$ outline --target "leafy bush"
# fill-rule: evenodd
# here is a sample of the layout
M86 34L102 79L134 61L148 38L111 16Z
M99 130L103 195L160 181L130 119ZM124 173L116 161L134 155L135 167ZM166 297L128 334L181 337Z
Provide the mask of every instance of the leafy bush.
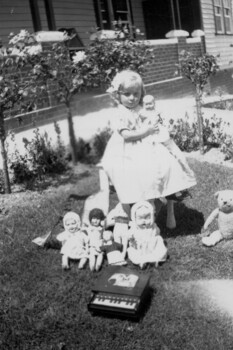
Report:
M91 147L89 143L84 141L82 138L79 138L76 142L76 149L77 159L79 159L79 161L85 163L89 163L90 161L90 157Z
M57 136L57 142L56 146L52 146L51 141L48 136L47 132L41 135L38 128L33 131L35 137L30 141L24 137L23 140L25 150L25 154L20 154L16 147L14 154L11 154L9 158L10 168L13 174L13 183L24 183L33 180L37 179L41 180L44 175L48 174L57 173L61 173L67 169L66 151L64 146L61 141L60 134L60 129L57 123L54 123L55 129Z
M200 153L203 154L204 152L204 128L202 115L201 108L202 108L201 103L201 98L203 94L205 85L207 84L210 76L216 73L219 68L217 62L217 58L212 55L207 54L202 54L201 56L197 56L190 52L183 50L179 56L179 62L178 66L183 75L190 79L192 83L195 87L195 96L197 112L198 127L199 145Z
M207 148L218 147L225 156L225 160L233 159L233 137L232 137L226 133L226 130L229 125L229 123L224 122L221 118L217 118L215 114L212 118L203 120L203 136L204 146ZM198 124L197 122L191 122L189 118L188 114L186 114L184 119L179 119L175 121L171 119L168 126L171 136L182 151L190 152L195 151L199 149Z
M153 50L145 41L135 41L127 39L125 40L104 40L96 39L85 48L84 59L80 60L79 58L77 61L74 55L73 59L75 63L76 75L75 80L76 84L83 88L104 86L105 87L110 84L111 80L115 76L117 72L126 69L131 69L136 71L141 74L145 71L146 66L151 62L154 56L153 54Z
M79 161L90 164L95 164L99 162L103 155L108 141L110 138L112 134L112 130L109 124L108 126L101 130L98 130L94 137L93 138L90 142L86 142L81 138L80 137L76 143L76 150Z
M101 158L103 155L107 144L112 134L112 130L109 124L105 129L101 130L99 130L97 134L95 136L92 143L92 152L94 160L94 162L98 162Z

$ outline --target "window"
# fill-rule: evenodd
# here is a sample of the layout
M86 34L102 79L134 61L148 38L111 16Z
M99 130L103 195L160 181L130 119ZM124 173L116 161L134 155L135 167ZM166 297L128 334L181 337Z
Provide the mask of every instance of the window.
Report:
M94 0L94 5L96 17L97 25L99 29L114 29L114 23L122 25L126 25L127 27L131 28L133 24L132 14L130 0Z
M219 34L233 34L232 25L233 25L232 20L232 0L214 0L214 11L215 21L216 33Z

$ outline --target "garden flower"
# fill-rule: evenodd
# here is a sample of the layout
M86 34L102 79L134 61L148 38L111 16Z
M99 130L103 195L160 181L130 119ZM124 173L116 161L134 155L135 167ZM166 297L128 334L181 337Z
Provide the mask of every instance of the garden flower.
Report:
M86 55L84 51L79 51L78 53L77 51L73 57L73 62L76 64L86 59Z
M25 48L26 53L30 55L30 56L37 55L42 52L42 48L40 44L31 46Z
M19 34L15 35L9 42L9 44L13 44L13 45L19 42L20 41L22 41L29 36L29 33L25 30L21 30Z

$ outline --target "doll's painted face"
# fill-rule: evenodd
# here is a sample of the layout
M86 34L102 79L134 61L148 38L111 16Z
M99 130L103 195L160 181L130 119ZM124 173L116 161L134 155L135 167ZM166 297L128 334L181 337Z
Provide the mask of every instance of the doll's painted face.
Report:
M74 219L70 218L68 219L66 219L65 222L65 228L68 232L73 233L77 232L79 229L79 222L78 222L73 218Z
M103 236L103 240L106 242L112 241L113 239L113 235L112 231L108 230L106 230L105 232L104 230Z
M152 219L151 214L146 207L142 207L138 209L135 214L135 221L138 228L142 229L146 229L151 227Z
M92 226L97 227L99 227L101 225L101 221L100 218L94 217L95 216L92 217L90 222Z
M120 101L124 107L131 109L134 108L138 106L142 96L142 87L140 83L133 81L129 81L131 82L125 82L123 86L121 87L120 96Z
M147 110L154 110L155 108L155 101L153 97L154 96L148 95L146 95L143 100L143 107Z

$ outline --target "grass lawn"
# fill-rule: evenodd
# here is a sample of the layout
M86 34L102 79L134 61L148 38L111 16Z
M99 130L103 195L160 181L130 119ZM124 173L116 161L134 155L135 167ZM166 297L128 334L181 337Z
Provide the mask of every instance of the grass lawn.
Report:
M94 167L77 166L73 175L60 177L58 181L38 192L29 191L10 195L3 195L0 199L0 217L1 221L0 248L0 350L95 350L137 350L141 349L150 350L220 350L233 350L233 335L232 331L233 321L233 282L231 281L233 273L233 242L222 242L212 248L202 246L200 233L205 219L216 206L216 201L213 195L219 189L233 188L233 170L223 167L190 159L190 164L197 176L198 184L191 192L193 197L182 204L176 204L175 209L177 221L177 229L168 231L165 227L165 208L160 211L158 222L169 249L169 260L157 269L150 267L139 273L151 273L151 283L153 294L150 306L145 315L139 322L98 317L92 317L87 308L92 286L101 273L91 273L88 268L82 271L78 270L77 265L73 264L71 270L67 272L62 271L59 251L42 249L32 244L31 240L53 228L54 235L62 230L62 217L67 210L74 210L81 213L85 198L98 189L98 173ZM117 200L113 194L111 200L112 206Z

